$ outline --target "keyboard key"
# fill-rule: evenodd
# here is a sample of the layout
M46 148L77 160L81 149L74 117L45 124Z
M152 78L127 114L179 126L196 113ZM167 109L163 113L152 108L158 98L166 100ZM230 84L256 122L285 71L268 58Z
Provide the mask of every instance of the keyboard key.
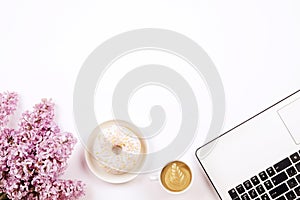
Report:
M251 178L251 182L252 182L254 186L258 185L260 182L257 176L255 176Z
M264 200L270 200L269 196L266 194L265 194L261 196L261 199Z
M258 196L257 192L253 189L249 191L249 194L252 199L253 199Z
M297 186L298 184L295 178L293 178L289 180L288 179L287 183L290 189L291 189Z
M290 157L293 163L295 163L300 160L300 157L298 153L297 152L293 154L290 156Z
M232 189L228 191L228 192L230 196L233 200L238 200L239 198L238 194L235 189Z
M272 167L271 167L266 170L268 175L271 177L275 175L276 173Z
M285 200L287 199L283 196L280 197L275 200Z
M259 177L260 177L262 181L265 181L268 177L266 173L267 172L262 171L264 172L259 173Z
M241 198L243 200L250 200L250 196L249 198L248 193L247 195L246 193L242 195Z
M237 186L236 189L239 194L241 194L245 192L245 189L244 188L241 184Z
M271 190L269 189L273 188L273 185L271 181L269 180L267 180L264 184L267 190Z
M278 185L284 181L288 179L288 177L285 172L281 172L281 173L275 176L271 179L273 183L275 186Z
M288 200L292 200L296 199L296 196L294 192L292 191L289 192L285 195L287 199Z
M265 190L262 185L260 185L256 187L257 192L261 195L262 194L266 191Z
M296 173L297 175L297 173L296 169L292 166L293 167L288 168L286 171L290 177L294 176Z
M278 197L283 194L289 190L287 185L284 183L280 185L270 191L269 193L273 200L274 199Z
M300 162L295 165L299 173L300 171Z
M286 158L284 159L276 164L275 163L274 167L276 171L276 172L280 172L293 164L291 162L289 159L290 158Z
M243 183L243 184L247 190L251 189L252 187L252 185L250 181L248 180Z
M296 189L294 190L298 197L299 195L300 197L300 186L296 187L298 188L294 188Z
M296 176L297 181L300 183L300 174Z
M276 164L259 173L257 176L253 176L250 180L247 180L241 184L229 191L228 192L232 200L288 200L300 200L300 173L297 175L298 172L300 172L300 155L299 151L282 160Z

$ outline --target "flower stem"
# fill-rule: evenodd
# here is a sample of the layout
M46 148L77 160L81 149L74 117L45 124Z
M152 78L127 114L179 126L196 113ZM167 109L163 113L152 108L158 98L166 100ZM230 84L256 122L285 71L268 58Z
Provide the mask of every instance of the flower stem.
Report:
M0 193L0 200L8 200L7 195L3 193Z

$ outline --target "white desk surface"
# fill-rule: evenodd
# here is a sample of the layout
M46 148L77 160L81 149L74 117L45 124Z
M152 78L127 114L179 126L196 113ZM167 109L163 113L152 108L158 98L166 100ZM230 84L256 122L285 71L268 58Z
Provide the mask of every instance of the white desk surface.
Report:
M231 0L227 1L217 0L206 1L202 0L156 0L148 1L142 0L76 1L35 1L0 1L0 91L17 91L21 96L20 109L27 109L44 97L51 97L56 103L57 121L62 129L76 134L72 111L73 89L77 74L83 62L91 51L107 39L117 34L134 29L150 27L170 29L186 35L202 46L215 63L222 78L226 95L226 117L224 125L224 131L255 114L270 105L300 88L300 0L267 0L263 1L259 0L247 1ZM194 173L195 180L190 190L182 195L171 195L162 190L157 182L151 182L148 175L141 175L133 181L126 184L116 185L109 184L95 178L88 170L84 160L82 146L79 142L69 162L69 166L64 177L82 179L87 185L87 194L85 198L90 200L97 199L165 199L199 199L214 200L218 198L194 157L194 150L203 143L204 134L199 134L193 144L181 159L190 164Z

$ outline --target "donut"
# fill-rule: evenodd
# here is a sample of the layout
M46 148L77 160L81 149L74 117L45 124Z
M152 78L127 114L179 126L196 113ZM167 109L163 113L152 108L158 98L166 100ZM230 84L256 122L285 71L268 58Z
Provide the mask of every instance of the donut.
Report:
M100 126L100 130L95 139L93 147L93 154L99 165L108 173L118 175L134 171L136 167L140 164L141 160L141 154L144 153L144 147L142 142L138 135L129 128L122 125L118 123L110 123L105 126Z

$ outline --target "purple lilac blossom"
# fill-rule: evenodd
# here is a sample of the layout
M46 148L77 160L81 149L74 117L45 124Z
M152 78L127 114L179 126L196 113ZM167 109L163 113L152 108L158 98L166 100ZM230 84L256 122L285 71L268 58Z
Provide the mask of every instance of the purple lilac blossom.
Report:
M70 156L77 141L71 133L62 133L59 127L54 121L54 103L50 100L42 99L41 103L35 105L32 112L28 111L24 112L20 120L18 129L14 129L6 127L10 116L16 110L18 98L17 94L8 92L0 94L0 178L0 193L6 193L8 198L13 200L22 199L58 200L78 199L84 195L84 185L81 181L63 180L59 178L64 172L67 166L67 160Z

